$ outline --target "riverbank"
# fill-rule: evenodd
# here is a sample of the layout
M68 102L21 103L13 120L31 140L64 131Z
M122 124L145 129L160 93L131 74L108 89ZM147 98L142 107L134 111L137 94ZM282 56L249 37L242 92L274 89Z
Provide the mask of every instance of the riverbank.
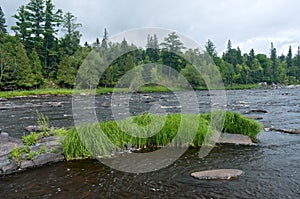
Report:
M96 124L90 124L81 126L76 129L74 127L67 130L63 128L43 130L40 133L32 132L28 135L22 137L22 139L13 138L5 133L0 133L0 140L1 144L0 151L0 174L7 174L33 167L37 167L48 163L66 160L89 159L101 156L106 157L126 152L137 151L144 149L156 150L169 144L174 147L182 147L190 146L196 148L201 147L204 143L205 138L215 130L209 130L209 121L212 113L197 115L170 114L166 116L154 115L147 114L136 116L123 120L118 123L114 121L101 122ZM223 131L231 134L222 134L218 142L221 144L233 144L252 145L251 139L255 141L256 135L262 130L262 125L258 122L236 113L230 112L225 112L225 121ZM178 132L179 125L184 118L189 122L185 125L182 132ZM102 132L108 137L114 148L111 148L107 142L103 138ZM127 130L136 131L134 135L140 135L142 138L127 134ZM192 132L190 125L197 126L196 132ZM131 125L132 120L140 128L133 128ZM163 127L156 133L160 125L156 123L162 122ZM77 132L78 129L84 132L84 136ZM232 134L241 134L247 137L235 136ZM155 134L147 137L145 133ZM148 125L153 120L155 125ZM181 133L180 138L176 136Z
M0 98L7 99L17 97L39 96L53 96L66 95L79 94L83 92L86 93L92 93L95 91L87 90L75 91L72 89L52 89L48 88L50 89L45 89L25 90L5 91L1 91L0 94ZM169 92L171 91L167 88L163 86L144 86L140 88L138 92L146 93L159 92ZM130 88L99 88L96 90L96 94L109 94L113 92L130 92ZM226 85L225 90L233 90L252 89L257 89L259 85L255 84L249 84L247 85L237 85L227 86ZM207 90L207 88L205 87L197 87L199 88L195 88L195 90ZM183 89L177 88L172 88L173 91L183 91Z

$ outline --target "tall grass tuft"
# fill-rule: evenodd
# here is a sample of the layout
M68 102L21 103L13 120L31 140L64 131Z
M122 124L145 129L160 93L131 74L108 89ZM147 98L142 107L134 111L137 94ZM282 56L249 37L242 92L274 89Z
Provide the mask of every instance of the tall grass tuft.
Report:
M235 134L240 134L249 136L252 140L255 140L256 136L262 129L262 124L254 120L242 115L238 113L226 111L225 116L225 120L223 128L223 132ZM211 113L207 113L200 116L202 117L209 121L211 117Z
M145 114L138 116L134 116L121 121L109 121L91 124L87 124L74 128L68 129L63 144L65 153L67 160L72 159L85 158L95 156L105 156L116 152L119 150L127 149L128 145L135 148L156 148L163 147L167 145L178 147L186 146L199 147L202 145L209 130L209 122L211 117L211 113L201 115L189 114L177 114L159 115ZM262 127L261 124L253 120L247 118L237 113L226 112L225 117L225 121L223 130L224 132L247 135L253 139L260 131ZM81 133L80 134L76 133L78 129Z

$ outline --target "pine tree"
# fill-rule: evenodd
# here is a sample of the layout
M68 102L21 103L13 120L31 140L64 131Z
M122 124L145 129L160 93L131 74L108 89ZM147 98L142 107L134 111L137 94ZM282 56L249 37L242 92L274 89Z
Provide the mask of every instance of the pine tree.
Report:
M65 34L62 39L61 42L61 46L64 50L66 55L73 55L79 47L80 45L80 39L81 35L79 31L78 30L82 25L79 23L77 23L77 19L72 13L68 12L64 15L62 24L63 30L64 33L65 31Z
M7 33L6 26L7 28L5 16L1 7L0 5L0 33L2 30L3 33Z
M104 30L104 33L102 41L101 46L103 50L107 50L108 46L108 33L106 27Z
M217 54L216 47L212 41L210 40L209 39L206 43L205 48L206 53L207 53L213 58L217 57Z
M278 66L277 59L277 54L276 49L273 44L273 42L271 42L270 56L271 62L272 63L271 66L271 72L272 74L271 81L274 82L276 78L275 79L276 75L276 71Z
M152 36L148 35L147 37L146 50L146 56L148 56L149 60L149 61L153 62L157 62L159 58L159 48L158 39L156 34L155 34ZM150 71L149 72L150 74Z
M232 45L231 40L228 40L227 47L227 52L230 52L232 48Z
M41 58L43 45L44 24L45 20L45 10L44 12L45 4L45 0L30 0L30 1L26 6L26 10L28 11L29 15L28 20L31 24L31 27L28 27L30 31L30 35L32 35L31 39L33 43L32 49L34 47L35 47Z
M19 36L26 49L27 50L31 49L30 32L29 30L31 26L31 22L29 20L30 13L27 11L25 6L23 4L18 10L18 14L13 15L13 17L17 20L16 22L16 26L12 26L11 29L15 32L17 36Z
M292 57L293 59L292 52L292 48L290 45L289 48L288 53L286 59L287 67L290 68L292 67Z
M58 27L62 21L62 11L60 10L55 11L54 6L51 0L46 0L45 15L44 36L44 60L45 70L48 75L48 77L53 77L55 78L57 72L58 58L58 41L56 37L58 31Z
M164 43L163 41L160 45L164 48L163 49L168 51L171 52L178 54L182 54L182 50L186 49L185 48L183 44L180 40L178 35L174 32L173 32L169 34L168 35L165 39L164 37Z

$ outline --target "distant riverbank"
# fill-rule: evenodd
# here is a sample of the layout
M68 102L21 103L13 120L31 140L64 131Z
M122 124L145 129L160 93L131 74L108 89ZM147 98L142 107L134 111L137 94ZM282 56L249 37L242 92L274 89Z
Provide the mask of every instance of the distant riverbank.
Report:
M25 90L3 91L0 92L0 98L5 98L7 99L17 97L37 96L50 95L55 95L53 96L62 95L67 95L78 94L82 92L87 93L93 93L94 91L95 90L90 90L76 91L72 89L52 88L48 88L50 89L45 89ZM143 86L136 92L143 92L147 93L156 92L170 92L170 89L167 88L163 86ZM96 94L109 94L113 92L130 92L130 88L99 88L96 90ZM254 89L258 88L258 84L248 84L246 85L237 85L227 86L226 85L225 90L235 90L250 89ZM205 87L197 87L199 88L195 88L195 90L209 90ZM184 89L176 88L170 88L174 91L179 91Z

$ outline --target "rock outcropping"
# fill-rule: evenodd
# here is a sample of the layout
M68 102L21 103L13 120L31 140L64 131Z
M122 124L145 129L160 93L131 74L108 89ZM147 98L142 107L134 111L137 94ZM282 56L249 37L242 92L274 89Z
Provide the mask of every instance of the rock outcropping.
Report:
M0 174L9 174L17 171L22 170L33 167L37 167L45 164L54 162L63 161L65 158L63 154L63 149L62 145L60 141L61 138L56 136L46 137L38 141L35 145L31 146L25 146L21 139L11 137L6 133L2 132L0 135Z

